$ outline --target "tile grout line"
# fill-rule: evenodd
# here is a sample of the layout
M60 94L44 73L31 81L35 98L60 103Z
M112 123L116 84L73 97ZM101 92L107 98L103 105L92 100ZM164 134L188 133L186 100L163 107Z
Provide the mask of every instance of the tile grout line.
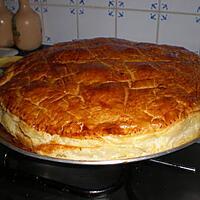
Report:
M157 20L156 33L156 43L158 44L159 39L159 35L160 23L160 14L161 8L160 10L161 6L161 0L158 0L158 15Z
M117 20L118 8L117 3L118 5L118 0L115 0L115 30L113 31L115 31L114 35L115 33L115 38L117 38L118 34L117 33L118 25Z
M200 16L200 13L192 13L188 12L172 11L166 11L162 10L162 11L147 9L142 9L126 8L117 8L117 10L131 11L146 12L159 13L172 14L187 15L196 16ZM56 4L47 4L47 6L54 7L64 7L75 8L77 7L72 5ZM103 7L97 6L88 5L84 6L80 6L86 8L103 9L113 9L113 10L116 8L110 8L105 6ZM35 5L37 3L31 3L31 5ZM41 3L42 6L45 3Z
M189 13L185 12L173 11L167 11L161 10L160 13L171 14L183 15L196 16L200 16L200 13Z
M42 43L46 42L45 41L45 30L44 21L43 8L42 0L40 0L40 4L38 5L40 5L41 17L42 31Z
M77 35L77 39L81 38L80 37L79 28L79 13L78 15L79 9L78 0L76 0L76 23Z
M143 9L126 8L118 8L118 10L130 11L145 12L159 13L170 14L184 15L195 16L200 16L200 13L191 13L187 12L173 11L159 10L161 11L157 10ZM103 8L102 6L101 8Z

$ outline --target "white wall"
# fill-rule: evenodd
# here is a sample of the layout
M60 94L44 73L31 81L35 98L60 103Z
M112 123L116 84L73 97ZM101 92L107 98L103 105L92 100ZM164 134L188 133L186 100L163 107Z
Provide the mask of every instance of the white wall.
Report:
M30 0L31 5L34 10L40 14L43 26L43 44L52 44L62 41L66 41L74 39L95 37L102 36L126 38L132 40L159 43L164 43L182 46L198 53L200 52L200 0ZM14 13L18 8L17 0L6 0L7 5Z

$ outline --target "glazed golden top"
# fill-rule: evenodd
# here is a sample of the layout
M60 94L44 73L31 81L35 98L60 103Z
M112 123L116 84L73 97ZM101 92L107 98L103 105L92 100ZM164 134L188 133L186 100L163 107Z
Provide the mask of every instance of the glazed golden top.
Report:
M106 38L95 38L97 39L81 40L57 44L47 49L41 50L31 54L11 66L0 79L0 103L2 107L18 117L36 130L68 137L77 138L92 138L110 134L119 135L128 135L154 132L165 128L177 121L183 119L191 113L195 112L200 110L200 58L195 54L183 48L164 45L131 42L126 40Z

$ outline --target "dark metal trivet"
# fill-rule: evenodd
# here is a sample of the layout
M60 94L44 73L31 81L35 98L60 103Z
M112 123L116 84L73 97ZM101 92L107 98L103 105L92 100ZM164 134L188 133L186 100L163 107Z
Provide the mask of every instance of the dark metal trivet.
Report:
M0 188L1 200L36 200L40 199L57 200L86 200L90 199L95 200L136 200L132 198L128 198L126 190L123 184L121 187L111 192L106 193L99 195L88 195L88 196L76 194L71 192L62 184L35 176L31 176L21 172L0 167Z
M130 200L146 200L148 193L149 193L148 199L160 200L161 195L167 195L165 191L165 187L174 188L181 184L183 187L187 188L190 193L193 192L197 195L199 194L195 186L199 181L199 159L200 144L195 144L185 149L173 154L148 161L124 165L94 166L86 166L70 165L55 163L33 159L15 152L0 144L0 165L5 167L2 168L12 174L11 182L8 183L13 185L11 186L3 183L10 179L5 178L0 186L0 194L4 194L11 187L13 188L9 191L17 191L14 200L21 199L16 197L19 193L27 198L24 199L36 200L31 196L37 195L38 188L27 188L27 192L22 193L22 187L26 188L25 180L28 180L30 185L39 185L40 195L38 198L44 194L40 191L46 191L45 195L52 196L52 198L61 193L65 196L65 200L72 199L95 199ZM162 189L155 197L153 193L150 192L157 187ZM188 184L184 185L183 180L187 181L187 179L190 179L191 188ZM13 199L2 196L1 199ZM196 184L193 187L191 181ZM13 194L8 192L6 193L12 196ZM181 194L181 190L177 195ZM169 194L168 198L172 198ZM196 169L191 172L191 169ZM2 169L0 172L4 173ZM174 177L172 182L172 176ZM0 178L1 183L2 178Z
M50 180L50 183L56 183L53 185L62 185L66 191L72 192L80 195L87 196L97 196L107 194L112 192L117 189L121 187L124 181L124 174L126 171L126 165L93 166L89 166L66 164L56 163L32 158L25 156L13 151L2 145L0 145L0 164L8 169L14 170L22 174L26 173L28 175L44 178L46 181Z

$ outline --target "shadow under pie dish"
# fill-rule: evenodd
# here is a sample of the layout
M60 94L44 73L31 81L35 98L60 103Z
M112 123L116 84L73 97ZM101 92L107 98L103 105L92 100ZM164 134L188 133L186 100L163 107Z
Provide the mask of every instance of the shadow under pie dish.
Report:
M88 160L92 161L126 159L145 156L169 150L188 143L200 136L200 60L199 56L181 47L132 42L127 40L108 38L93 38L95 39L79 40L70 42L60 43L46 49L35 52L18 61L5 70L4 75L0 77L0 121L4 128L17 140L36 154L65 159L76 160Z

